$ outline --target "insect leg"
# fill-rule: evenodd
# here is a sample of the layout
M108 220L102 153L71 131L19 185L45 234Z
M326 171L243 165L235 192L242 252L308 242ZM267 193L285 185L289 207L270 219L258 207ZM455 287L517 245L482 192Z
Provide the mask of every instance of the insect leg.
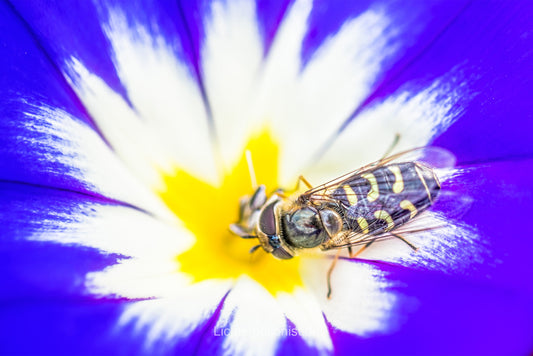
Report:
M282 189L280 189L276 190L273 194L274 194L278 196L283 199L288 199L289 196L284 193Z
M297 184L295 190L295 191L299 190L300 184L300 182L302 182L306 185L308 189L311 189L313 187L306 178L302 175L300 175L298 179Z
M328 287L327 298L330 299L331 297L332 290L331 283L331 276L334 268L339 258L341 251L340 249L339 249L336 254L331 265L330 266L327 273L327 289Z
M418 248L402 236L398 234L394 233L391 233L391 234L405 243L415 251L419 250L418 249Z
M340 254L342 250L339 249L335 256L335 257L329 269L328 268L327 279L327 283L328 289L327 298L330 299L332 291L331 284L331 276ZM358 250L357 252L353 253L352 246L348 246L348 251L351 259L356 257L372 244L377 239L373 239Z
M300 188L300 183L302 182L306 185L309 190L310 188L311 190L312 186L301 174L298 179L297 183L293 191L290 192L295 192L299 190ZM284 193L285 192L281 189L279 189L273 193L284 199L288 199L288 195Z
M351 246L348 246L348 250L350 254L350 258L354 258L356 257L372 244L372 243L376 241L376 239L373 239L366 244L361 247L357 252L353 253L352 254Z

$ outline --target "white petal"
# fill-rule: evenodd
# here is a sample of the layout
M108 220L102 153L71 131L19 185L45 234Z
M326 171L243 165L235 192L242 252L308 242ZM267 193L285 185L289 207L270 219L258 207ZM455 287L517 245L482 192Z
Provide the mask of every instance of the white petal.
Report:
M382 157L391 146L396 135L400 135L400 139L393 152L398 152L427 145L437 136L448 128L461 112L460 103L470 100L473 96L464 84L465 80L458 68L436 80L428 87L416 93L412 93L408 86L400 90L397 95L389 97L383 102L370 107L357 116L341 134L335 139L322 157L305 174L315 184L319 184L341 175L347 173Z
M172 351L175 344L184 339L205 321L213 315L230 286L228 282L210 280L199 283L182 290L181 294L174 297L136 302L126 307L118 322L117 329L127 328L133 325L134 329L138 336L144 338L144 348L148 353L157 354L165 354Z
M238 0L229 2L225 1L213 1L208 12L209 16L204 19L205 41L201 52L205 86L220 142L220 149L227 165L233 163L237 156L241 154L250 129L255 123L251 122L249 113L250 103L256 90L256 82L263 56L263 48L257 24L255 2L251 1Z
M302 172L303 166L310 163L313 155L350 115L369 93L381 69L382 62L396 50L388 44L390 33L385 31L390 21L383 12L370 9L353 19L346 21L339 31L328 38L317 50L303 69L301 61L301 45L307 29L307 20L311 6L309 1L299 1L295 5L280 28L268 56L258 103L259 111L263 117L273 120L275 131L282 139L283 159L281 163L282 180L285 184Z
M28 132L40 133L41 135L22 136L18 139L25 145L41 147L33 152L34 158L43 162L42 165L46 166L48 162L59 162L68 168L62 174L74 178L86 186L88 190L93 191L107 197L131 204L165 218L170 219L172 215L152 191L138 181L103 141L99 135L91 128L62 110L42 105L42 106L29 106L25 114L28 120L25 125ZM44 152L40 157L39 152Z
M292 103L296 83L296 79L300 66L300 47L307 28L306 23L311 7L311 1L305 0L295 3L284 21L273 45L267 64L267 68L263 67L263 46L257 26L256 10L253 2L243 1L227 2L223 5L219 2L213 2L212 16L206 20L206 43L202 53L206 75L205 79L209 100L213 102L213 112L222 148L223 159L228 165L237 160L249 135L253 132L267 127L272 128L273 122L286 121L287 115L276 117L289 102L291 110L296 107ZM281 130L274 131L277 139L283 131L283 125ZM282 91L278 94L268 91ZM299 120L295 116L289 120Z
M209 135L207 115L198 85L186 65L178 60L172 46L167 44L163 36L152 36L140 25L128 25L123 14L110 10L109 23L104 26L104 31L110 40L114 55L113 60L122 83L125 87L133 107L129 106L120 95L114 92L99 78L90 73L76 58L72 58L67 70L71 83L101 130L122 159L140 176L153 186L161 187L160 169L171 171L175 165L211 182L216 182L217 178L212 145Z
M133 209L119 206L92 204L80 202L77 206L73 206L68 213L55 213L50 210L49 214L55 214L49 218L57 225L62 220L64 226L56 226L52 229L43 229L35 232L29 239L40 241L49 241L58 243L92 247L107 253L115 253L127 256L149 258L172 254L176 255L189 247L193 240L191 234L176 222L168 221L164 223L146 214ZM41 217L43 213L36 213L37 218Z
M190 287L191 278L177 271L176 255L162 254L156 258L133 258L120 260L118 264L108 267L102 271L89 273L86 277L85 287L91 295L102 296L114 296L132 299L155 298L167 298L182 294L183 290Z
M276 297L284 313L289 320L294 323L294 330L288 330L301 337L311 347L325 354L329 353L333 350L333 346L320 304L319 304L315 294L311 291L300 287L298 287L290 293L278 293Z
M218 321L213 330L214 335L225 336L223 347L228 355L271 355L275 354L279 341L287 334L287 325L286 320L278 304L268 291L254 281L246 277L241 277L226 299Z
M191 282L190 277L178 272L179 268L176 257L190 247L193 242L194 238L189 231L177 224L162 223L144 214L114 207L97 209L95 216L85 221L70 234L71 239L60 239L65 243L70 242L98 248L104 251L122 254L131 258L121 260L116 264L106 268L102 271L90 273L86 276L86 287L89 293L97 295L113 295L129 298L141 298L164 297L179 295Z
M71 83L106 139L118 156L130 169L132 173L150 187L156 189L162 189L164 185L161 174L163 170L170 170L172 161L169 154L162 146L156 134L137 114L118 93L114 92L102 79L90 73L76 58L72 58L70 69L81 79Z
M308 29L308 19L312 6L311 0L298 0L291 6L278 31L266 59L262 59L263 47L257 24L254 2L238 1L228 3L214 2L206 23L206 40L202 52L207 92L213 111L225 161L233 163L242 151L247 135L266 126L273 130L276 138L281 140L281 180L283 184L294 184L294 180L316 151L337 129L369 92L380 71L382 62L396 50L387 42L394 33L386 30L390 22L382 11L370 10L345 23L340 30L325 41L304 68L301 57L302 44Z
M321 307L328 321L335 327L344 331L362 336L369 336L389 332L395 330L397 326L391 312L395 304L395 296L387 290L388 286L383 272L376 269L370 265L361 263L339 260L332 274L332 294L331 299L327 299L327 291L326 274L332 259L315 259L307 258L303 260L304 281L308 287L314 291Z
M417 233L401 234L418 248L414 251L398 238L375 243L358 255L358 258L399 263L401 265L430 270L436 270L446 273L468 273L478 265L486 262L489 256L486 246L482 243L480 235L474 228L440 215L439 213L428 211L413 220L412 224L424 229L428 226L439 227L434 229ZM417 223L417 219L423 219L423 223ZM409 229L407 223L401 229Z

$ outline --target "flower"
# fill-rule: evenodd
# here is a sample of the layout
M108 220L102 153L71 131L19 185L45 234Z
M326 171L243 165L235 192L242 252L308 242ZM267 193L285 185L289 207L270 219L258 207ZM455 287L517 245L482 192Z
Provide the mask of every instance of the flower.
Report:
M532 190L529 178L533 149L529 134L531 41L528 3L446 2L399 4L392 1L358 4L300 1L282 2L212 1L193 2L103 2L68 4L14 1L2 4L1 70L2 130L0 150L2 251L2 353L94 354L227 353L264 354L292 352L394 354L526 354L532 350L532 315L527 219ZM449 189L459 197L472 197L470 209L441 230L414 237L421 251L413 253L398 240L375 245L355 260L340 260L334 271L332 300L326 298L325 274L332 259L314 255L283 261L247 254L251 245L225 230L236 219L240 196L253 192L244 153L250 151L258 179L270 188L291 187L302 173L312 182L323 182L383 155L399 133L398 151L428 144L445 147L457 156L459 169L443 173Z

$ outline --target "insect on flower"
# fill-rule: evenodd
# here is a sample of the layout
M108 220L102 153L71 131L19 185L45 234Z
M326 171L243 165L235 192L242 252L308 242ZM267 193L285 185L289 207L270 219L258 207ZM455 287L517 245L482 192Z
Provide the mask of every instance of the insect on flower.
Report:
M251 249L251 253L260 247L278 259L291 259L302 249L318 248L324 251L335 249L339 250L328 272L328 298L331 294L330 277L341 250L346 247L352 259L375 242L393 238L399 239L413 249L418 249L405 237L412 233L438 228L434 221L423 221L423 212L431 206L442 193L440 183L434 169L453 166L455 159L451 153L443 149L435 147L424 147L404 152L381 159L326 183L314 187L301 175L298 181L296 192L301 182L305 184L308 190L300 194L287 195L281 188L268 197L264 185L260 185L251 197L242 197L240 204L239 222L230 226L231 232L243 238L258 238L260 244ZM354 246L362 246L356 253L351 250Z

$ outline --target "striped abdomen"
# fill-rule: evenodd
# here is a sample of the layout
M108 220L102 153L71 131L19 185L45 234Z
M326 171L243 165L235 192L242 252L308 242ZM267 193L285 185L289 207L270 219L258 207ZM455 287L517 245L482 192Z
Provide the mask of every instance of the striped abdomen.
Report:
M399 226L404 224L429 207L437 196L440 189L440 184L432 169L419 163L413 162L404 162L380 167L352 177L333 189L333 195L339 204L347 229L365 234L376 234L390 231Z

